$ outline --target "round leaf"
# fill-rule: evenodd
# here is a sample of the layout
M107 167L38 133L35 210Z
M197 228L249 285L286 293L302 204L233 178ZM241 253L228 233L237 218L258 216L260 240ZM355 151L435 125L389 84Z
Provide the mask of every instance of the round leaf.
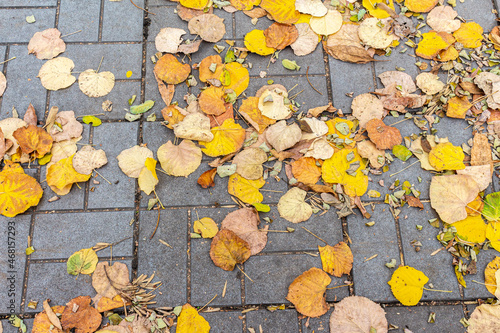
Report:
M243 145L245 138L245 131L240 125L235 123L233 119L226 119L221 126L215 127L211 129L214 139L209 142L200 141L199 144L206 147L202 148L202 150L206 155L213 157L230 154L239 150Z
M311 217L313 211L310 205L304 201L307 194L307 192L297 187L293 187L284 195L280 199L277 206L280 216L293 223L297 223L301 222L306 221Z
M260 222L259 216L255 209L251 208L242 208L228 214L223 221L221 225L221 229L227 229L232 231L239 237L248 243L252 255L258 254L265 248L267 241L267 233L268 225L263 230L259 230L258 226Z
M374 332L379 333L388 333L388 323L385 316L385 312L381 306L365 297L359 296L351 296L345 298L335 305L335 309L330 318L330 332L343 333L361 332L366 333L370 333Z
M232 231L227 229L224 229L219 231L212 241L210 251L210 256L215 265L227 271L232 271L236 264L244 263L251 255L250 247L248 243L239 237Z
M171 54L165 54L158 60L154 68L154 71L157 77L163 81L168 84L177 84L185 81L191 72L191 66L188 64L183 64L177 60L177 58Z
M423 293L423 288L429 279L424 273L410 266L402 266L395 270L388 284L391 286L391 290L395 297L405 306L415 306L420 300Z
M331 283L331 278L324 272L320 269L313 267L296 278L290 285L286 299L292 303L298 312L305 316L315 318L319 317L326 313L329 307L326 301L326 287Z
M85 274L89 275L92 274L95 270L98 262L98 258L96 252L91 248L83 249L78 251L74 253L68 258L67 263L67 273L73 275Z
M180 177L186 177L195 171L201 163L202 157L201 149L195 145L191 140L183 140L177 147L170 141L160 146L157 152L158 160L160 161L162 169L169 175Z
M249 204L258 203L263 202L263 195L258 190L265 185L265 181L261 178L256 180L248 180L236 173L229 176L228 186L228 190L229 194L233 195L242 201Z
M88 69L81 73L78 80L80 90L86 95L90 97L101 97L106 95L110 93L114 86L115 82L115 77L113 73L108 71L98 73L92 69Z
M125 150L120 153L117 157L119 166L123 173L130 177L134 178L138 178L142 169L143 169L147 159L153 157L153 153L150 149L136 145L136 146Z
M48 90L57 90L66 88L72 85L76 81L75 77L71 75L71 71L74 67L74 63L71 59L64 57L58 57L48 61L42 65L37 77L39 77L41 81L42 86Z

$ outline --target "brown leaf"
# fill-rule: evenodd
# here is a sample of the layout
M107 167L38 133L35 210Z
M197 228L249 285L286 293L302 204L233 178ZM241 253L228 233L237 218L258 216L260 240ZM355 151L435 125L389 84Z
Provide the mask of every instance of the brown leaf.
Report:
M199 105L201 109L205 114L218 116L224 113L226 110L224 99L224 90L221 86L220 88L214 87L209 87L201 92L199 98Z
M239 237L248 243L250 247L251 255L254 255L261 252L265 248L267 241L267 232L268 226L261 230L257 227L260 223L258 212L253 208L242 208L228 214L223 221L221 225L221 229L227 229L232 231Z
M298 312L305 316L316 318L321 316L327 312L329 308L328 304L326 302L326 287L330 284L331 279L325 272L320 269L313 267L296 278L290 285L288 291L287 300L294 304Z
M422 203L419 198L413 197L415 196L405 195L404 199L408 204L411 207L415 207L419 208L424 209L424 207Z
M221 114L217 116L211 115L208 116L210 120L210 128L214 127L221 126L223 122L227 119L234 119L233 104L231 103L226 103L224 104L226 111Z
M298 36L298 32L297 28L293 25L282 24L278 23L274 23L263 32L266 39L266 46L280 50L281 50L288 46L297 40Z
M69 333L69 329L63 331L56 327L51 321L45 310L36 315L33 322L32 333L48 333L46 332L55 333ZM51 309L52 313L63 313L65 306L53 306Z
M215 265L227 271L232 271L236 264L245 262L251 255L250 245L245 241L236 235L233 231L226 229L219 231L212 241L210 251L210 256Z
M51 59L62 53L66 50L66 45L64 41L60 38L61 34L60 31L55 28L51 28L37 33L35 33L29 42L28 47L29 54L34 53L38 59Z
M201 82L206 82L212 79L219 80L223 71L224 67L222 63L222 58L218 55L213 55L205 57L198 65L199 74L199 78ZM215 64L215 68L213 72L209 67L214 66L211 64Z
M401 143L402 139L401 133L397 128L385 125L383 121L379 119L371 119L366 125L366 127L370 140L375 143L378 149L392 149L392 147Z
M181 19L185 21L189 21L194 17L202 15L206 13L211 14L213 13L213 8L212 6L208 7L206 12L203 10L188 8L184 6L179 3L176 8L177 14Z
M46 314L48 318L52 325L56 327L57 329L62 330L62 327L59 319L52 309L51 308L48 302L48 300L44 300L46 301L43 301L43 307Z
M188 112L185 110L174 104L170 105L169 105L161 110L162 115L164 119L164 120L168 122L166 125L168 128L173 129L175 125L181 122L187 116Z
M188 29L192 35L198 35L205 41L213 43L220 41L226 32L225 26L223 22L225 20L213 14L204 14L202 15L196 16L191 19L188 24Z
M328 105L317 107L313 108L308 110L307 114L308 116L317 117L323 112L326 111L333 113L337 111L337 110L335 107L334 108L330 102Z
M351 268L352 270L353 256L351 250L347 244L342 241L334 246L326 245L322 247L318 246L324 271L337 277L340 277L344 274L350 274Z
M0 161L2 160L8 148L7 149L6 141L2 130L0 127Z
M102 318L101 314L94 308L90 306L91 298L88 296L78 296L67 303L61 317L61 323L64 329L69 329L74 328L76 333L91 333L96 331L101 324Z
M335 192L331 186L319 184L306 184L299 182L293 185L291 185L301 189L310 192L308 191L319 193L329 193L334 195L337 196L337 192Z
M266 128L270 125L275 124L276 120L267 117L263 115L261 111L259 110L258 105L259 99L256 97L249 97L243 101L239 109L239 112L243 118L260 133L263 133Z
M198 52L199 48L201 44L202 40L198 40L193 42L187 43L180 44L177 51L178 52L186 54L190 54Z
M258 7L256 7L251 10L243 10L243 13L251 18L259 18L263 17L267 15L267 11L262 8Z
M92 285L98 294L102 297L115 298L121 290L129 284L129 271L127 265L123 263L117 262L110 266L106 260L105 262L99 262L92 276Z
M54 123L57 123L57 129L52 126L47 126L47 132L51 135L55 142L57 142L74 138L80 137L83 131L83 125L75 119L74 111L61 111L55 116ZM47 124L48 122L49 116L47 119ZM62 131L59 129L62 128ZM50 111L49 114L50 117Z
M36 126L37 124L37 116L34 108L32 104L30 103L26 112L23 120L29 125L33 125Z
M208 170L201 174L197 181L198 184L204 188L214 187L215 185L214 179L217 171L217 167L212 169Z
M361 44L358 34L359 25L349 24L343 24L340 30L336 33L329 36L326 42L323 42L324 49L333 57L340 60L355 63L366 63L374 61L373 57Z
M489 165L493 166L493 163L492 159L491 148L486 135L479 133L475 133L473 140L473 145L471 151L471 166L484 165ZM493 168L492 166L492 172Z
M167 85L161 80L160 80L157 75L154 71L154 75L158 85L159 92L162 98L162 99L168 107L169 106L174 96L175 90L175 85L171 84Z
M34 125L30 125L27 127L22 127L13 132L13 136L18 142L23 153L28 154L35 152L34 156L35 158L42 157L51 150L53 141L52 137L42 128Z

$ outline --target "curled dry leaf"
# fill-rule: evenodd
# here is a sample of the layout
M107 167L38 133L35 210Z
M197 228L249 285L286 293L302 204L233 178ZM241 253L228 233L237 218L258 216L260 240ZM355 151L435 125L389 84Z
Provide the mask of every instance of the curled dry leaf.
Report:
M382 119L384 112L384 108L382 102L375 96L369 93L365 93L357 96L353 99L351 107L353 114L359 121L360 128L365 128L366 124L372 119Z
M208 170L201 174L197 181L198 184L204 188L214 187L215 185L214 179L217 172L217 168L213 168L213 169Z
M189 140L183 140L179 145L175 145L170 141L160 146L157 152L158 160L160 161L162 169L169 175L180 177L186 177L196 170L201 163L202 157L202 153L200 148L196 146L196 144Z
M2 96L6 89L7 85L7 80L3 72L0 72L0 97Z
M258 227L260 223L258 212L253 208L242 208L228 214L223 221L221 225L221 229L227 229L232 231L239 237L248 243L252 255L258 254L265 248L267 241L267 232L268 226L261 230Z
M441 80L440 82L439 76L431 73L422 73L418 75L417 74L416 81L417 85L425 94L429 95L433 95L439 93L444 87L445 89L445 85Z
M307 194L307 192L297 187L293 187L284 195L280 199L277 207L281 217L285 218L288 222L297 223L307 221L311 217L312 213L312 209L310 205L304 201Z
M319 35L323 35L327 36L335 33L339 31L343 23L342 15L336 10L328 10L327 14L321 17L312 17L309 22L312 30Z
M368 140L363 141L358 143L357 148L359 155L364 158L368 158L372 167L377 169L381 167L385 164L385 152L381 150L377 149L374 143Z
M290 45L296 41L298 37L298 32L297 28L293 25L289 25L277 23L274 23L263 32L266 39L266 45L271 48L281 50Z
M481 304L475 308L469 320L468 333L477 333L492 332L496 332L500 331L500 323L498 319L500 316L500 306L496 305L485 304Z
M329 307L326 301L326 287L331 283L331 278L324 272L320 269L313 267L296 278L290 285L286 299L293 304L298 312L305 316L315 318L320 317L328 311Z
M395 40L395 36L389 31L390 25L384 20L380 20L376 18L372 17L364 20L359 27L358 31L358 35L360 39L364 44L377 49L384 49L390 46L393 41Z
M84 333L95 332L101 324L102 318L101 314L94 308L90 306L91 298L88 296L78 296L67 303L61 317L61 323L64 329L75 329L75 333Z
M202 42L202 40L199 40L195 41L187 41L179 46L177 52L187 54L185 55L190 54L198 52L199 49Z
M23 119L28 125L32 125L36 126L37 124L37 117L35 109L31 103L30 103ZM0 95L1 97L1 92Z
M396 128L391 126L387 126L382 120L378 119L372 119L366 124L366 128L369 137L372 142L376 144L377 149L392 149L396 145L400 144L402 140L401 132Z
M261 134L262 134L267 127L277 122L275 121L277 120L264 116L258 107L259 102L259 98L255 97L249 97L243 101L239 109L239 114L252 126Z
M233 231L226 229L221 229L212 240L210 251L210 256L215 265L227 271L232 271L236 264L244 263L251 255L250 245L244 240L237 236Z
M424 273L410 266L401 266L395 270L388 284L391 286L391 290L395 297L405 306L414 306L419 302L423 294L423 288L429 279Z
M290 46L294 52L295 56L302 56L307 55L313 52L316 48L319 42L318 36L310 27L309 23L299 23L294 26L297 28L298 36L296 40Z
M247 148L238 153L233 159L233 163L237 165L236 172L245 178L251 180L256 180L262 177L263 173L263 168L262 164L268 160L267 155L264 151L258 148Z
M333 57L342 61L357 63L366 63L374 61L373 55L368 52L361 44L361 41L358 35L359 25L349 24L343 24L338 32L329 36L325 44L323 44L326 51Z
M228 193L235 196L242 201L249 204L259 203L263 201L263 195L259 191L265 184L265 180L262 178L255 180L248 180L236 173L234 173L229 177L228 184Z
M62 159L74 155L77 151L77 147L76 143L81 140L81 137L72 139L58 142L54 142L51 151L52 157L50 162L46 167L50 166L50 163L56 163Z
M183 29L173 28L168 27L166 28L162 28L155 38L155 43L156 49L160 52L173 53L177 53L178 48L182 41L181 36L187 32Z
M225 26L223 22L225 20L213 14L204 14L202 15L196 16L191 19L188 24L188 29L192 35L199 35L203 40L208 42L215 43L221 40L226 32Z
M153 153L150 149L138 145L122 151L117 157L119 166L123 173L124 173L129 177L135 178L139 178L142 169L144 168L147 158L153 158Z
M58 142L75 138L81 137L83 130L83 125L77 121L73 111L63 111L58 113L55 119L55 123L59 126L53 126L47 129L50 135L51 135L55 142Z
M174 130L174 134L179 138L191 140L197 140L201 141L210 142L214 139L214 134L210 130L210 119L206 116L200 113L191 113L186 116L183 120L173 125Z
M473 138L473 143L471 151L471 166L485 165L489 165L491 168L491 172L493 172L493 164L490 143L489 143L487 135L479 133L476 133Z
M32 155L36 158L42 157L50 151L52 147L53 139L43 128L34 125L30 125L27 127L23 127L19 128L13 132L13 136L17 141L22 152L26 154L35 153Z
M181 312L178 318L177 323L176 332L181 333L206 333L210 332L210 325L206 319L202 317L194 307L187 303L188 304L183 305Z
M191 66L188 64L183 64L177 60L177 58L171 54L165 54L159 59L155 65L154 70L155 75L166 83L169 84L177 84L185 81L191 72Z
M90 97L101 97L106 95L110 93L114 86L115 82L115 77L113 73L108 71L101 72L97 73L94 69L88 69L81 73L78 79L79 83L79 87L82 92L86 95Z
M388 333L388 323L385 314L385 312L381 306L365 297L359 296L351 296L345 298L335 305L335 311L331 314L329 323L331 332L342 333L347 333L358 332L369 333L373 332L380 333Z
M52 59L43 64L37 76L40 78L42 86L48 90L57 90L66 88L72 85L77 79L71 74L71 70L74 68L74 64L72 60L68 58L64 57L57 57L59 58Z
M93 170L101 167L108 163L106 155L104 150L97 150L91 146L83 146L83 148L73 156L73 166L78 173L83 174L91 174Z
M490 108L495 109L500 109L500 92L498 88L494 89L493 87L499 85L500 80L500 76L490 72L484 71L479 74L475 77L474 82L480 89L482 89L487 96L487 103Z
M427 24L434 30L439 32L440 31L451 33L459 29L461 24L459 20L455 19L458 14L451 6L438 6L431 10L427 16Z
M269 13L269 14L276 22L286 24L293 24L297 22L300 17L300 13L296 10L295 5L295 0L262 0L260 6Z
M125 263L116 262L111 265L106 261L98 263L92 277L92 285L98 294L104 297L113 298L118 295L121 290L129 284L130 280L128 267Z
M330 143L324 138L316 138L312 143L304 155L304 157L312 157L316 159L326 160L327 159L331 157L334 153L334 149Z
M59 30L55 28L51 28L40 32L36 32L30 40L28 46L28 53L30 54L34 53L38 59L51 59L62 53L66 50L66 45L64 41L60 38L61 34Z
M324 271L336 277L340 277L344 274L349 274L352 269L353 259L353 255L348 245L343 242L341 242L332 247L331 245L319 246L318 247L321 258L322 266Z
M300 128L297 123L293 123L287 127L286 121L282 120L271 126L267 129L266 134L266 139L278 153L293 146L301 140L302 134Z

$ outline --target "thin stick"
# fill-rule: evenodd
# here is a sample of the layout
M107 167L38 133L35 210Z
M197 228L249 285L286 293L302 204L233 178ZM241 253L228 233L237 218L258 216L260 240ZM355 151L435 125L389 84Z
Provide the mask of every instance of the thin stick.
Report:
M269 232L284 233L290 233L289 231L283 230L272 230L258 229L259 231L264 232Z
M254 282L241 268L237 265L238 269L251 281Z
M364 263L373 259L379 256L377 255L379 254L376 254L364 260L363 263Z
M97 73L98 73L102 64L104 56L102 56L100 63L96 72Z
M390 177L391 177L400 173L411 167L416 164L420 162L420 160L417 160L417 161L406 167L399 171L395 173L390 175Z
M108 182L108 184L112 185L112 183L98 172L99 171L95 170L93 171L102 178L107 182Z
M345 285L334 286L336 287L325 288L328 290L336 289L339 288L353 285L351 284L343 284Z
M283 193L283 191L276 190L264 189L260 188L262 189L258 189L261 191L270 192L280 193Z
M158 201L160 204L162 208L162 209L166 209L165 208L162 203L160 199L155 190L154 188L153 191L155 195L158 200Z
M154 230L149 239L151 240L154 236L156 232L159 225L160 219L160 214L161 210L159 208L158 211L158 216L156 225Z
M321 95L323 95L320 91L315 88L310 81L308 75L309 67L308 65L306 72L306 78L311 87L318 93Z
M488 284L484 283L474 280L472 280L472 282L487 286L497 287L497 285Z
M161 239L159 239L159 242L173 249L173 247L165 241Z
M135 7L148 13L153 15L157 15L155 13L149 12L149 11L145 9L140 7L137 5L131 0L130 1Z
M227 287L227 279L225 282L224 288L223 286L222 298L224 298L226 293Z
M306 228L304 227L301 228L305 230L306 230L306 231L318 239L322 241L326 244L328 244L326 241L321 238L310 231Z
M197 311L200 312L212 302L218 295L217 293L211 300L207 303L199 310Z
M60 38L62 38L70 36L80 32L82 32L81 28L80 30L64 35L60 36Z
M393 126L395 125L403 122L410 119L414 119L412 118L404 118L404 119L389 125L389 126Z
M75 117L78 118L76 119L88 116L95 116L106 115L103 113L100 113L96 114L92 114L79 116Z
M304 90L299 91L297 94L296 94L291 97L290 96L290 100L291 100L295 99L298 95L302 93Z
M424 290L431 291L439 292L452 293L453 291L442 290L432 289L427 288L423 287Z
M3 64L9 61L16 59L16 57L13 57L4 61L0 62L0 64Z

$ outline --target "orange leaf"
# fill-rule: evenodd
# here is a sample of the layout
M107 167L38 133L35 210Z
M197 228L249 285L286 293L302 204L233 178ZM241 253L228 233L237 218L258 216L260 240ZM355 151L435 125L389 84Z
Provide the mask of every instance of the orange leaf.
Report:
M50 151L52 147L53 140L51 136L42 128L34 125L30 125L27 127L22 127L17 129L13 134L14 137L18 142L23 153L28 154L35 152L34 157L37 158L42 157Z
M415 51L416 55L425 59L432 59L439 54L440 51L448 49L449 46L455 42L455 38L451 34L444 32L438 32L431 30L430 32L422 34L422 39L419 43L417 48Z
M298 312L305 316L316 318L321 316L327 312L329 308L328 304L326 302L326 295L325 297L326 287L330 284L331 279L323 270L313 267L296 278L290 285L288 291L287 300L294 304Z
M219 79L222 73L223 68L221 56L217 55L212 55L205 58L200 62L198 67L199 73L199 78L201 82L206 82L213 79ZM212 66L212 64L216 64L216 69L212 72L209 67Z
M213 168L201 174L197 181L198 184L204 188L214 187L215 185L214 180L217 169L218 168Z
M326 245L322 247L318 246L324 271L337 277L340 277L344 274L349 274L352 268L353 259L353 255L348 245L343 242L341 242L334 246Z
M100 312L110 311L114 309L120 308L131 304L130 301L126 302L120 295L118 295L111 299L107 297L101 297L97 303L96 308L97 309L99 313Z
M171 129L173 129L173 125L174 125L181 122L186 116L187 112L176 105L169 105L161 110L162 115L165 121L169 122L166 126Z
M321 167L316 165L316 160L312 157L303 157L291 163L293 176L300 182L307 184L316 184L321 176Z
M48 332L55 333L61 333L63 332L66 333L70 331L67 329L63 331L54 326L50 320L45 310L38 314L37 314L33 322L32 333L44 333ZM53 306L51 308L54 313L62 313L66 306Z
M210 256L215 265L227 271L232 271L236 264L240 264L246 261L250 257L251 253L250 247L248 243L236 235L233 231L226 229L219 231L212 241L210 252Z
M218 116L210 115L208 116L210 120L210 127L212 128L218 126L219 126L227 119L232 119L234 122L234 119L233 104L229 103L225 103L224 105L226 110L225 112Z
M472 105L468 100L466 96L460 97L456 96L448 100L446 115L451 118L454 118L465 119L466 112L472 107Z
M262 114L258 107L259 102L259 98L255 97L249 97L243 101L239 109L239 113L251 124L261 135L267 127L272 124L276 123L276 120L267 117Z
M67 186L74 184L72 183L83 182L89 180L92 174L87 175L81 174L76 171L73 166L73 154L72 156L62 159L48 168L47 175L47 184L52 187L52 186L59 190L63 190Z
M396 145L400 144L402 140L402 137L400 132L397 128L385 125L383 121L379 119L372 119L367 123L366 127L370 140L376 144L377 149L392 149Z
M98 310L90 306L91 298L88 296L78 296L67 303L61 317L61 323L64 330L68 329L75 328L75 333L84 333L95 332L99 327L102 321L102 317Z
M436 57L436 61L437 60L441 62L445 62L458 59L459 54L457 50L456 50L454 46L450 46L448 49L440 51L439 53L439 57Z
M201 92L199 98L199 105L201 109L205 114L218 116L225 112L226 110L224 103L224 88L211 86Z
M171 54L165 54L158 60L154 68L154 72L158 78L162 80L168 84L177 84L185 81L191 72L191 68L189 64L183 64L177 60L177 58Z
M298 32L297 28L293 25L282 24L278 23L274 23L263 32L266 38L266 46L280 50L281 50L290 45L297 40L298 36Z

